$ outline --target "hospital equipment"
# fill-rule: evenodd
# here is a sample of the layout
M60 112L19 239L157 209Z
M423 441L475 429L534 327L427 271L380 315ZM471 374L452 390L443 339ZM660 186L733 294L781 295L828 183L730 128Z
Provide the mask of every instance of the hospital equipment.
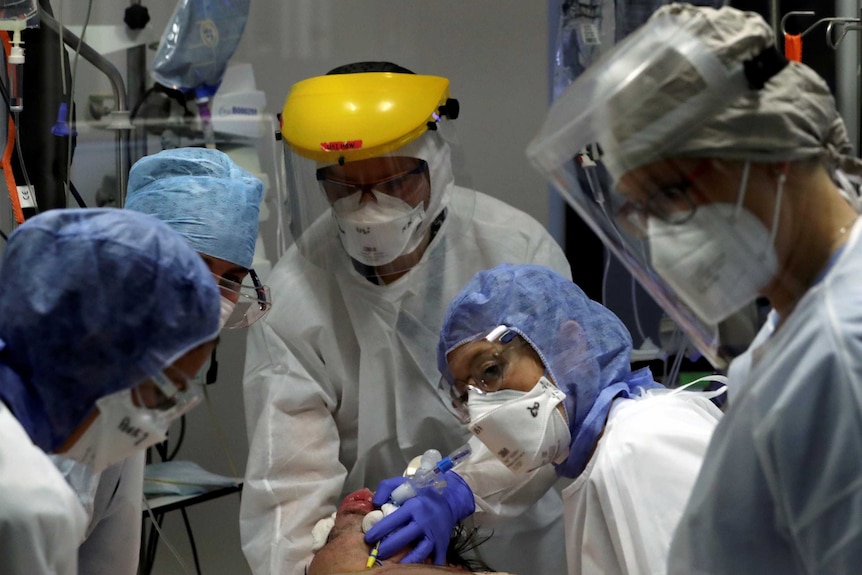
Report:
M115 131L115 175L120 193L116 207L122 207L129 165L127 153L131 127L127 105L127 96L124 79L118 69L106 58L63 25L44 9L39 9L39 23L60 36L63 43L72 48L105 75L110 83L112 91L113 106L107 122L108 129ZM66 207L66 189L75 196L80 207L85 207L68 176L70 172L68 149L62 162L66 167L61 175L63 187L58 197L45 197L40 209L59 208ZM61 77L65 83L65 70L61 67ZM70 139L74 134L69 130L65 139ZM62 110L57 110L62 119L69 119L62 116ZM40 195L38 186L35 194ZM58 115L52 111L52 118ZM43 189L41 195L48 195ZM68 98L75 97L72 93Z
M469 444L465 444L441 459L439 451L431 449L425 452L422 457L422 462L418 469L412 474L407 476L406 480L393 490L389 496L389 503L397 508L409 499L414 497L423 489L433 487L439 492L446 486L445 473L455 467L473 452ZM371 568L377 559L381 541L378 541L372 549L365 568Z
M38 13L38 6L36 0L4 0L0 5L0 30L7 30L12 32L10 53L7 60L8 67L8 89L9 111L13 113L21 112L23 106L23 66L25 62L25 55L21 40L21 32L28 26L28 22Z
M167 26L151 69L151 74L157 82L170 88L194 95L202 125L207 148L216 148L210 103L221 82L228 62L240 41L248 16L251 0L181 0Z
M465 444L435 463L430 468L421 467L403 483L390 494L390 502L400 506L408 499L416 495L421 490L432 486L439 491L445 486L444 473L458 465L462 460L470 455L472 451L469 444Z

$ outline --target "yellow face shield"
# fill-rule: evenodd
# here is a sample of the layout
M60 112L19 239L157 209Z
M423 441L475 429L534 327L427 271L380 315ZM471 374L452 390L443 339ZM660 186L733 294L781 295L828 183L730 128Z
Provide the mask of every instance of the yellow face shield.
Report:
M457 101L449 98L449 79L435 76L382 72L360 73L327 75L308 79L295 84L286 98L281 120L281 132L286 144L297 154L324 164L335 164L360 160L382 155L402 147L430 129L435 129L442 116L455 120L459 110Z

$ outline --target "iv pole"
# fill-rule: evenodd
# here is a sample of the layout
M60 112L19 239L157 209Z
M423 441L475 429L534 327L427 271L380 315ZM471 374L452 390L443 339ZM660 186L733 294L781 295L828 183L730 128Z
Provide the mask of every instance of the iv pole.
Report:
M80 55L90 62L108 78L112 88L114 99L114 107L110 115L111 124L110 128L116 130L116 159L115 164L118 192L118 207L123 207L126 189L127 174L129 170L127 148L131 127L125 86L122 76L115 66L90 46L65 27L62 28L62 41L74 50L80 45ZM39 14L40 22L55 32L60 34L60 25L53 17L44 10L40 8Z

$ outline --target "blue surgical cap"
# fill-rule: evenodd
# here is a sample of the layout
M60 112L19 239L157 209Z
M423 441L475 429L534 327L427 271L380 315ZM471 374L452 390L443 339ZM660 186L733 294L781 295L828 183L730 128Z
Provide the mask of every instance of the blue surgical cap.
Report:
M55 451L94 408L97 398L140 384L198 345L215 338L219 332L219 292L206 264L184 238L153 217L131 211L112 209L59 209L37 215L20 226L9 238L0 269L0 395L35 443L45 451Z
M573 282L543 266L503 264L492 269L477 273L450 303L445 315L437 348L438 368L451 385L446 356L456 348L484 336L499 325L505 325L521 335L538 353L548 373L558 387L566 393L565 405L572 441L567 461L555 466L558 474L574 478L583 471L597 439L603 428L612 401L617 397L629 397L639 388L658 387L648 370L630 371L632 341L630 333L618 317L602 305L592 300Z
M177 148L143 157L132 166L129 176L126 208L155 216L184 236L198 252L251 269L258 231L259 207L263 193L263 185L260 180L235 164L227 155L215 149L199 148Z

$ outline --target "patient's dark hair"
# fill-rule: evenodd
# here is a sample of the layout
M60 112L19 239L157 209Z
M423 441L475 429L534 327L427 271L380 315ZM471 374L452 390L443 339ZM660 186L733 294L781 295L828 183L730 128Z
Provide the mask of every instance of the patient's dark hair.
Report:
M481 560L472 556L475 549L490 539L494 532L484 535L479 533L479 528L474 528L470 529L459 523L454 527L447 552L447 561L450 565L464 568L471 572L490 571L494 570Z

